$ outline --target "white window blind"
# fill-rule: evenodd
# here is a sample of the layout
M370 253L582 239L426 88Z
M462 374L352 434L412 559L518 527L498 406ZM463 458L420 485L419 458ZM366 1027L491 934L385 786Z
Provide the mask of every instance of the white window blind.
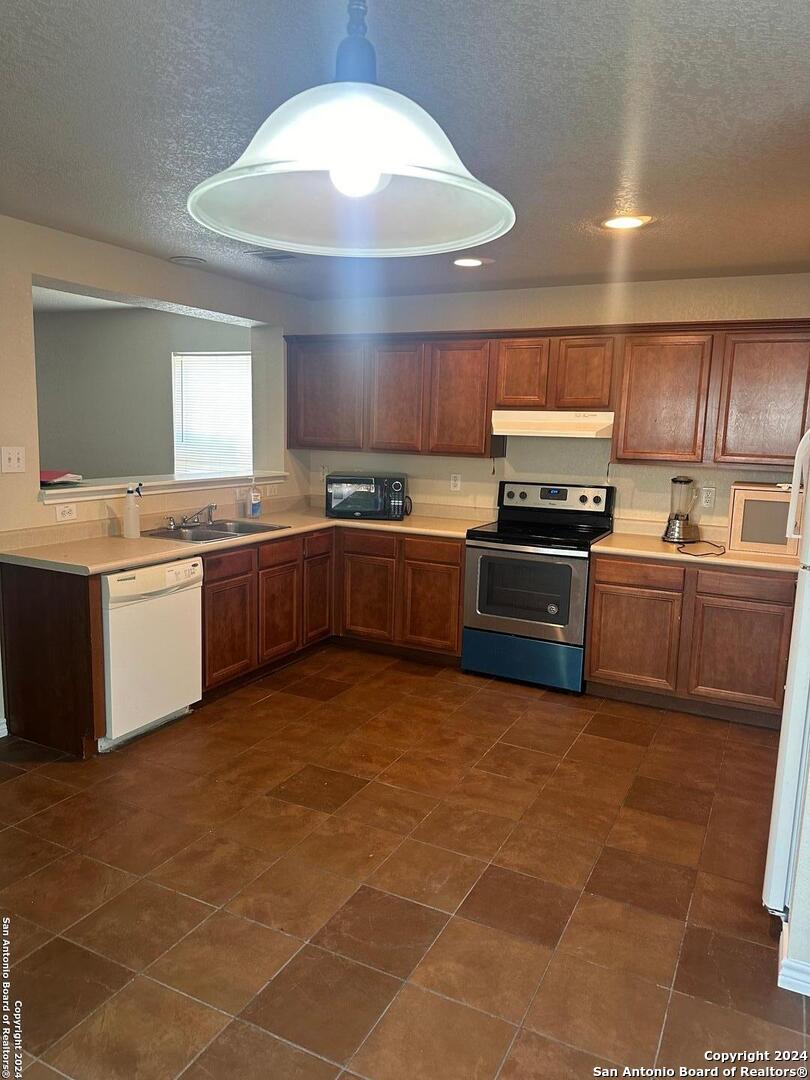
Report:
M253 470L252 395L252 366L250 353L172 353L174 448L174 473L250 474Z

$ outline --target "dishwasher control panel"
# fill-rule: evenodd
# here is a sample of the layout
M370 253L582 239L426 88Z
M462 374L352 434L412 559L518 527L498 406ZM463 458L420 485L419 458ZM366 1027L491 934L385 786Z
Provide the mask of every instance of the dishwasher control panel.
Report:
M202 565L201 560L193 560L188 562L172 564L167 565L165 571L165 581L166 587L171 587L183 584L189 584L201 578L202 576Z

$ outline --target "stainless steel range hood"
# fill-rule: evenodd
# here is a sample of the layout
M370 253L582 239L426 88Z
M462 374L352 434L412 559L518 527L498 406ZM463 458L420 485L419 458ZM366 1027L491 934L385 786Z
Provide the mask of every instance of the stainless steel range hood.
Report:
M611 439L613 432L614 412L590 411L493 410L492 415L492 433L496 435L554 438Z

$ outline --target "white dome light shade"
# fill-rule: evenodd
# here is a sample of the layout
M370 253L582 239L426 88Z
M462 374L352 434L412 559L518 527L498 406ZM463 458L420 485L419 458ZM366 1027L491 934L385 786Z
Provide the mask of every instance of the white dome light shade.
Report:
M188 211L201 224L218 233L259 246L316 255L360 257L403 257L455 251L491 241L507 232L515 222L514 209L504 196L475 179L462 163L441 127L417 103L390 89L366 82L338 82L314 87L285 102L265 121L241 157L230 167L204 181L188 197Z

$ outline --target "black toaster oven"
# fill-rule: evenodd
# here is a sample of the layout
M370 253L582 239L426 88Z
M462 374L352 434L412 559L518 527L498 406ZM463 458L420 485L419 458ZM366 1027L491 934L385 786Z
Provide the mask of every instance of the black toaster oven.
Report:
M325 512L327 517L362 519L400 520L411 512L411 501L407 494L407 477L403 474L370 475L366 474L337 473L326 476Z

